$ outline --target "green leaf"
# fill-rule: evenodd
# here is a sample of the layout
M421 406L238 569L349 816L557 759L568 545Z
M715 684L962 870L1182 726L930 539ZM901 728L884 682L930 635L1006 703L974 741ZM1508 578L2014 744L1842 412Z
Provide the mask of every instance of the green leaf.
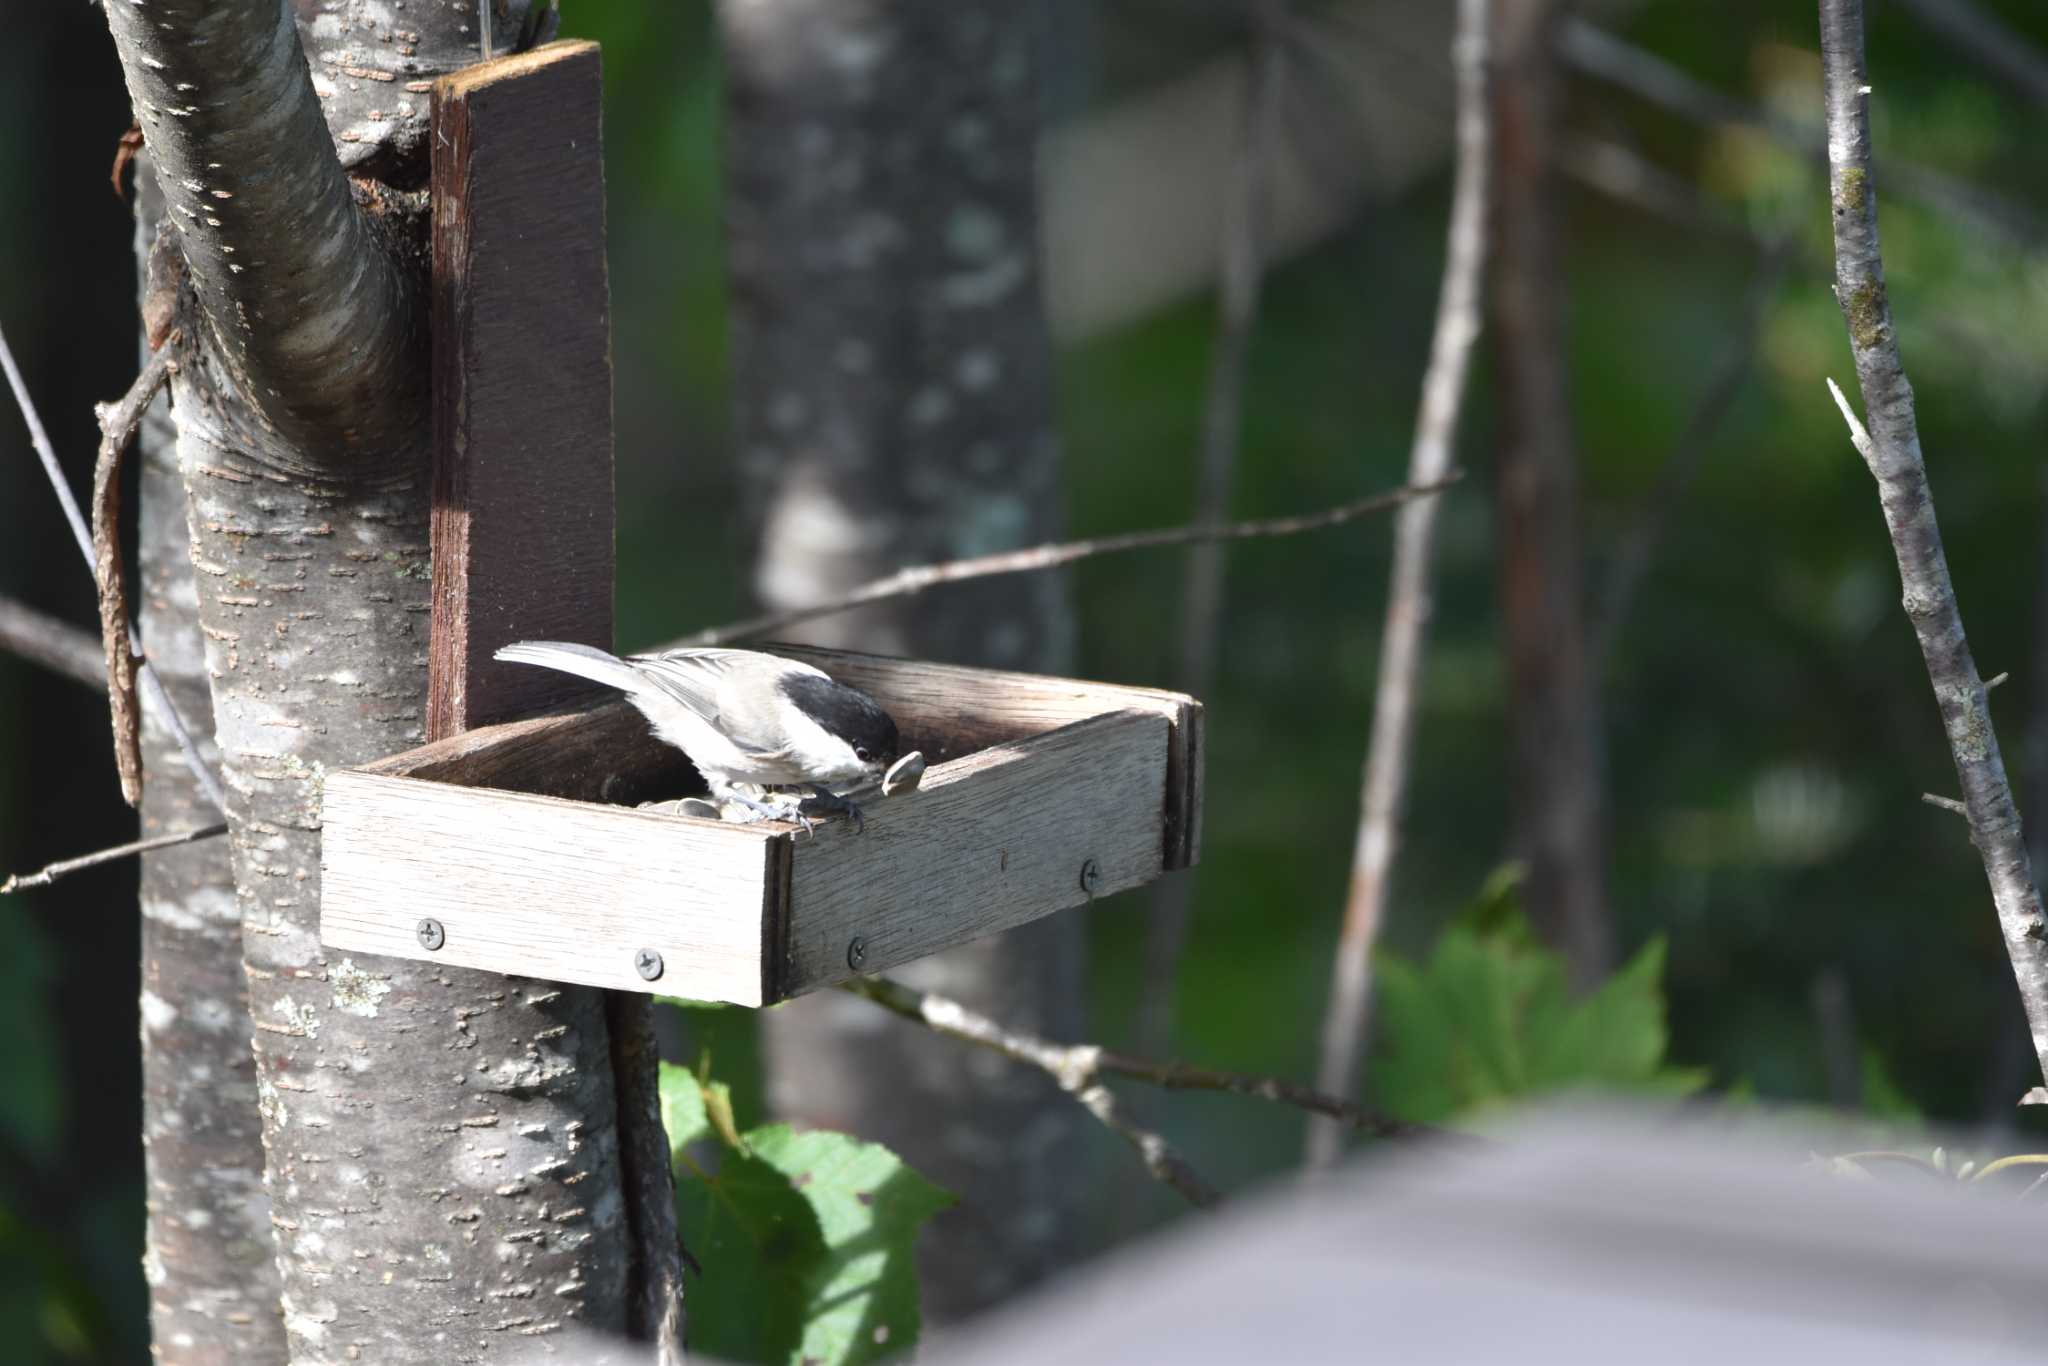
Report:
M1416 1122L1439 1122L1533 1096L1579 1087L1668 1096L1687 1095L1705 1083L1705 1073L1665 1065L1668 1038L1661 987L1666 949L1654 940L1595 991L1581 998L1571 994L1564 960L1535 941L1519 911L1502 906L1509 889L1491 882L1479 913L1461 916L1443 935L1426 963L1418 966L1385 952L1378 963L1381 1052L1374 1074L1380 1102L1394 1113Z
M684 1156L677 1184L677 1218L683 1243L703 1270L688 1294L688 1344L692 1354L735 1362L780 1363L796 1360L806 1329L814 1289L827 1253L816 1213L781 1170L739 1148L727 1148L714 1176Z
M915 1344L921 1324L913 1251L916 1238L926 1219L953 1203L953 1196L924 1178L886 1148L842 1134L816 1130L796 1132L783 1124L753 1130L746 1136L751 1151L786 1175L815 1213L828 1250L811 1283L802 1344L802 1360L844 1366L898 1356Z
M661 1070L662 1112L677 1166L677 1213L683 1243L704 1270L704 1292L690 1300L690 1346L695 1352L736 1362L846 1366L899 1355L915 1344L921 1327L913 1249L923 1223L953 1199L880 1145L828 1131L795 1132L780 1124L732 1134L729 1097L704 1066L695 1071L664 1063ZM725 1139L706 1154L717 1170L711 1174L685 1149L716 1134Z

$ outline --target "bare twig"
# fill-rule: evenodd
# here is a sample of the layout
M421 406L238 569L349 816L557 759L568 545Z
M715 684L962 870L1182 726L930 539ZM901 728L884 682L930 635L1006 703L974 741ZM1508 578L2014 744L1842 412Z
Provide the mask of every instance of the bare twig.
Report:
M1819 130L1708 86L1658 56L1623 41L1583 20L1568 20L1559 31L1558 52L1563 61L1580 73L1610 83L1683 118L1706 125L1729 124L1755 127L1824 168L1828 160L1827 137ZM1965 221L1982 233L2019 245L2038 245L2048 233L2039 217L2001 196L1935 169L1890 159L1883 166L1883 175L1906 195L1943 214Z
M1222 1197L1199 1178L1163 1137L1129 1119L1099 1076L1106 1070L1104 1050L1092 1045L1062 1045L1006 1028L946 998L912 990L883 978L857 978L840 984L842 989L945 1035L984 1047L1047 1073L1060 1088L1131 1145L1153 1177L1170 1186L1196 1207L1212 1207Z
M1593 625L1591 651L1595 678L1600 676L1633 604L1634 597L1666 527L1688 491L1717 429L1732 407L1750 373L1770 306L1796 250L1790 234L1770 242L1750 287L1740 328L1730 337L1679 438L1667 456L1658 477L1617 548L1606 579L1601 610Z
M1963 816L1967 819L1969 813L1965 802L1931 793L1922 793L1921 800L1925 804Z
M687 636L676 645L714 645L775 632L797 623L836 614L885 599L913 595L939 585L991 576L1049 570L1092 556L1215 541L1295 535L1330 528L1443 492L1464 477L1456 470L1429 485L1409 485L1309 515L1250 520L1219 526L1181 526L1040 546L978 557L905 568L822 603L764 614Z
M1559 171L1588 189L1684 229L1738 242L1759 251L1770 245L1725 204L1706 193L1694 181L1664 169L1635 150L1617 142L1569 132L1560 138L1556 158Z
M1365 762L1350 884L1321 1037L1317 1082L1324 1091L1346 1096L1353 1089L1369 1017L1371 954L1381 923L1397 850L1418 712L1418 686L1433 598L1431 579L1438 505L1433 499L1403 507L1397 522L1370 741ZM1424 376L1408 474L1411 484L1433 483L1451 468L1472 350L1480 332L1491 153L1487 106L1487 34L1490 0L1460 0L1452 56L1458 91L1456 174L1430 359ZM1308 1165L1326 1166L1340 1151L1343 1130L1328 1118L1310 1122L1307 1140Z
M12 653L98 691L105 690L105 659L100 644L89 632L0 595L0 650Z
M1233 192L1226 204L1217 324L1208 383L1194 522L1211 527L1226 522L1238 463L1247 368L1262 286L1272 184L1283 121L1286 0L1260 0L1249 10L1252 48ZM1163 1052L1170 1043L1178 969L1186 936L1194 870L1158 883L1150 902L1136 1029L1141 1051ZM1183 594L1176 687L1200 698L1213 691L1223 607L1225 566L1224 545L1214 540L1195 543L1189 550Z
M119 845L74 858L53 863L35 872L11 877L0 885L0 895L46 886L63 877L84 869L162 849L212 838L226 833L228 827L223 823Z
M4 335L0 330L0 370L4 372L20 412L30 432L31 440L89 570L94 570L96 564L92 536L64 474ZM143 659L141 677L152 705L156 707L203 791L218 810L226 812L226 798L218 777L202 758L197 743L154 669ZM140 636L131 622L128 628L131 649L139 658L142 654Z
M1921 23L1967 58L2003 81L2020 96L2037 105L2048 106L2048 58L1990 12L1969 0L1899 0Z
M1838 301L1845 320L1869 425L1866 431L1830 381L1856 444L1879 485L1880 502L1900 570L1905 608L1920 645L1951 749L1975 846L1980 853L2026 1012L2037 1059L2048 1075L2048 924L2032 872L2021 822L2009 788L1984 690L1966 639L1940 536L1918 434L1912 392L1901 362L1886 293L1879 234L1868 113L1871 86L1865 60L1862 0L1820 0L1820 15Z
M1327 1116L1352 1129L1382 1137L1453 1137L1441 1131L1399 1121L1334 1096L1277 1079L1150 1060L1088 1044L1065 1045L1007 1028L944 997L914 990L883 977L860 977L840 984L841 989L934 1031L982 1047L1044 1072L1136 1149L1153 1175L1201 1207L1221 1198L1190 1171L1164 1138L1129 1121L1100 1079L1110 1075L1148 1083L1165 1089L1227 1092L1289 1105Z
M115 758L123 796L132 808L141 802L143 775L140 741L141 719L136 686L137 649L131 644L120 532L121 490L119 464L141 425L145 411L165 385L172 367L172 347L167 345L153 352L127 394L115 404L99 406L96 411L102 435L95 468L92 519L93 563L105 661Z

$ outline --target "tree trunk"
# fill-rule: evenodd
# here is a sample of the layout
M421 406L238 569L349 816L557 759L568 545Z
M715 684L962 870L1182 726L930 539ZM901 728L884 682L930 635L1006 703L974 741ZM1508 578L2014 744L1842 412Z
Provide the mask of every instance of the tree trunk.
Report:
M229 805L231 858L255 1044L255 1078L291 1360L461 1363L499 1358L574 1323L617 1332L627 1321L627 1255L609 1041L599 992L404 962L327 957L318 942L320 794L325 772L412 746L421 740L428 624L429 427L424 378L424 198L396 188L421 176L350 185L336 159L314 80L408 109L426 107L419 84L474 53L473 7L440 5L411 13L405 81L349 84L328 64L311 80L297 34L274 0L163 0L106 9L191 281L173 403L200 630ZM308 5L345 30L360 5Z
M737 404L735 442L761 534L756 589L768 607L802 605L902 565L991 552L1056 537L1059 521L1058 455L1051 408L1050 353L1041 306L1034 163L1037 134L1038 7L1005 0L728 0L722 11L728 58L728 200ZM824 992L764 1017L771 1100L784 1115L882 1140L963 1198L924 1239L921 1261L928 1311L943 1321L989 1304L1066 1263L1081 1199L1077 1121L1040 1076L897 1024L856 999ZM981 582L822 621L806 640L1008 668L1065 669L1072 631L1060 579L1032 576ZM1084 925L1071 915L922 962L900 976L1035 1032L1073 1038L1079 1025Z
M144 855L141 876L143 1134L147 1187L144 1268L151 1295L151 1330L157 1361L168 1363L275 1362L286 1355L273 1250L241 949L241 924L225 842L213 839ZM144 649L208 763L218 765L180 472L168 399L160 396L147 413L138 439L140 620ZM149 836L202 826L219 819L157 711L144 698L142 834ZM137 260L146 299L151 287L148 270L163 202L146 160L137 172ZM173 254L157 259L175 270Z
M1501 606L1508 677L1513 848L1526 867L1525 900L1533 922L1548 941L1564 952L1579 986L1597 980L1611 961L1599 755L1586 655L1576 462L1567 390L1563 271L1554 176L1560 86L1553 51L1560 0L1500 0L1494 23L1496 74L1492 99L1499 190L1493 215L1491 316L1499 424L1497 482Z

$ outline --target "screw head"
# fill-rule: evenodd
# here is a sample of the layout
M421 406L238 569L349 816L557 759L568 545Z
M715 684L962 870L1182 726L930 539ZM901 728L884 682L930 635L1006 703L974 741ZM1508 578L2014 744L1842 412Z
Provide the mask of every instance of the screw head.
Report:
M431 918L421 918L416 925L416 936L421 946L430 951L439 950L445 943L445 929L438 920Z
M856 936L848 944L846 959L849 967L857 970L861 968L866 958L866 945L863 937Z
M1095 859L1091 858L1084 861L1080 871L1079 882L1081 889L1088 895L1092 897L1099 888L1101 879L1099 867Z
M662 957L658 952L650 948L641 948L635 953L634 962L637 973L643 980L652 981L659 979L663 974L665 967Z

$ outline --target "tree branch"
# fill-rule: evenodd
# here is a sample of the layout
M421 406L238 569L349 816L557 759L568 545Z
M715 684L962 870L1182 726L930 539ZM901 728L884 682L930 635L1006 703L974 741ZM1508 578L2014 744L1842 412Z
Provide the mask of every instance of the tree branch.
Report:
M1998 18L1970 0L1899 0L1922 24L1969 60L1999 79L2021 97L2038 106L2048 106L2048 59Z
M3 332L0 332L0 364L36 451L90 573L97 571L92 535L67 481ZM140 673L151 703L160 710L196 780L216 809L225 812L227 803L218 777L200 756L198 745L157 673L144 659ZM139 658L142 654L140 635L131 622L128 628L130 647Z
M1195 1173L1163 1137L1135 1123L1123 1112L1113 1093L1100 1082L1102 1050L1091 1045L1065 1046L1008 1029L944 997L911 990L887 979L862 977L839 984L841 989L941 1034L981 1046L1046 1073L1061 1089L1132 1146L1154 1178L1168 1185L1199 1209L1218 1204L1221 1196Z
M137 697L136 670L139 653L130 642L130 614L126 598L120 528L121 491L120 468L123 455L133 441L147 409L167 382L171 367L175 335L152 354L128 392L115 404L98 406L96 413L102 433L95 470L92 519L93 567L101 625L115 757L123 796L131 807L139 807L142 794L141 714Z
M1170 1089L1227 1092L1293 1106L1328 1116L1351 1128L1381 1137L1441 1136L1441 1131L1407 1124L1327 1094L1276 1079L1144 1059L1091 1044L1064 1045L1010 1029L945 997L917 991L883 977L859 977L839 984L840 989L941 1034L982 1047L1043 1072L1133 1146L1155 1178L1171 1185L1197 1207L1216 1203L1221 1197L1192 1173L1164 1138L1131 1122L1100 1079L1114 1075Z
M67 875L91 867L163 849L216 837L226 833L228 827L223 823L167 835L136 841L53 863L35 872L10 877L0 884L0 895L46 886Z
M0 596L0 650L12 653L98 691L105 691L105 658L99 642L90 633L4 596Z
M1353 1089L1368 1023L1371 955L1381 923L1395 860L1419 709L1419 682L1433 602L1431 578L1439 503L1429 499L1404 506L1397 520L1370 739L1362 779L1361 804L1342 931L1333 958L1332 983L1321 1035L1317 1081L1324 1091L1344 1095ZM1428 365L1424 375L1408 474L1410 485L1429 484L1445 476L1453 461L1472 350L1481 330L1481 288L1485 264L1491 145L1488 118L1487 40L1490 0L1460 0L1452 59L1458 95L1456 169L1443 272ZM1308 1165L1325 1166L1341 1150L1341 1126L1325 1118L1309 1124Z
M1403 487L1312 514L1251 520L1218 526L1195 525L1126 533L906 568L815 605L772 612L696 633L673 643L677 646L715 645L776 632L794 624L843 612L881 600L913 595L933 587L992 576L1049 570L1092 556L1197 543L1294 535L1330 528L1416 500L1431 497L1458 483L1463 473L1454 470L1433 483Z
M2048 927L1981 682L1968 645L1942 545L1917 429L1912 391L1903 368L1889 310L1880 245L1868 113L1871 86L1866 66L1862 0L1820 0L1820 17L1838 300L1845 320L1869 426L1866 432L1835 388L1854 441L1879 485L1880 500L1904 589L1904 606L1919 642L1955 763L1974 844L1980 853L2026 1012L2037 1058L2048 1076Z
M1625 42L1582 20L1570 19L1561 27L1557 47L1560 58L1576 71L1618 87L1690 121L1706 125L1733 124L1756 128L1825 169L1828 161L1827 136L1799 122L1709 87L1660 57ZM1900 191L1937 212L1964 221L1982 233L2016 245L2037 245L2048 237L2048 226L2035 214L1997 194L1928 167L1894 160L1885 162L1884 174Z
M237 388L287 443L323 467L363 468L415 448L398 439L420 423L426 396L416 289L411 277L377 238L340 167L290 12L279 0L154 0L104 5L134 106L209 330Z

